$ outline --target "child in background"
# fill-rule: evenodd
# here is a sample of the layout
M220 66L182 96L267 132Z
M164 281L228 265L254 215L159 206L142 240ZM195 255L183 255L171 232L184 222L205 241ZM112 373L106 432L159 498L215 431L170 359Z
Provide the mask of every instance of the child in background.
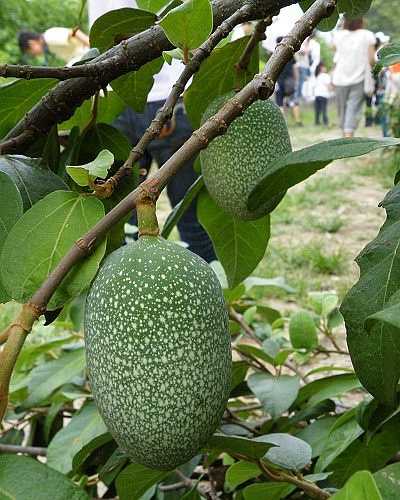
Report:
M327 126L329 124L327 111L328 101L331 91L331 78L327 71L327 69L323 62L321 61L316 68L315 73L316 78L315 81L314 93L315 95L315 125L320 125L320 119L322 115L323 124Z

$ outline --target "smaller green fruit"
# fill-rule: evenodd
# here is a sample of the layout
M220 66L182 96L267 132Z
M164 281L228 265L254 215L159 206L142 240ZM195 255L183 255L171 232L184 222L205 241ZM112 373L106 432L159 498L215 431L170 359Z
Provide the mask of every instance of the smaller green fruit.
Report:
M291 342L294 348L312 349L318 345L318 340L317 329L313 317L309 312L303 310L296 313L291 317L289 325L289 334Z

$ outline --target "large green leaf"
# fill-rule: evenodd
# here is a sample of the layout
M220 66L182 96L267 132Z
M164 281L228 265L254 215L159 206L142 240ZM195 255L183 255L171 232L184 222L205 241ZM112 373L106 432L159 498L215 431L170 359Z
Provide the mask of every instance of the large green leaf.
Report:
M400 497L400 463L394 463L375 473L374 478L380 492L383 500L398 500Z
M149 62L136 71L125 74L112 81L111 85L113 89L123 100L126 104L138 112L143 112L147 99L148 94L152 87L154 82L154 75L160 71L163 65L163 58L160 57Z
M281 433L273 433L254 438L258 441L260 441L274 444L275 446L268 451L263 458L268 461L279 467L295 471L299 471L305 467L311 462L312 454L311 446L303 440L289 434Z
M360 382L355 374L351 373L345 374L335 375L313 381L304 386L300 389L296 404L302 405L306 403L308 407L314 406L324 400L334 397L340 396L347 392L360 387Z
M209 57L202 64L199 71L196 73L190 86L185 92L184 97L185 106L190 120L194 128L199 128L202 115L208 106L217 96L225 94L232 90L242 87L251 80L258 69L258 52L254 51L248 67L245 71L238 73L234 66L239 60L248 41L248 37L243 37L220 48L215 49Z
M297 433L296 436L305 441L311 446L312 450L312 458L318 457L322 452L331 429L334 423L335 423L336 417L332 416L329 416L321 418L315 420L309 425Z
M52 361L42 363L35 367L31 372L28 384L28 397L24 402L22 406L26 408L39 404L45 400L58 388L68 382L72 381L74 377L82 374L85 367L85 358L84 349L80 348L73 351L62 354L59 358Z
M322 142L291 153L278 159L270 165L267 173L257 184L253 189L249 196L248 205L249 210L255 210L266 202L309 177L335 160L363 155L378 149L398 145L400 144L400 139L389 138L383 139L353 138L351 139L335 139Z
M370 472L366 471L359 471L351 477L343 488L337 493L332 496L332 500L382 500L382 497L375 482L374 478Z
M84 491L71 481L64 475L56 471L34 459L23 456L9 455L0 455L0 499L5 500L89 500L89 496Z
M51 171L40 166L40 160L17 155L0 156L0 171L5 173L13 180L19 191L22 199L24 211L28 210L38 201L48 194L56 190L68 189L68 186L56 175Z
M200 46L208 37L212 31L213 25L213 14L210 0L186 0L185 2L171 10L163 17L159 23L162 27L167 37L172 44L179 48L192 50Z
M253 484L244 488L243 493L244 500L280 500L287 497L290 493L294 491L295 486L286 483L270 482L264 482L266 483Z
M315 472L321 472L325 470L329 464L347 448L353 442L361 435L365 432L358 423L355 417L355 411L352 410L341 415L336 421L330 430L329 434L326 441L315 467Z
M117 44L122 40L145 30L154 24L156 17L153 13L138 9L128 8L120 8L122 9L111 10L97 19L92 26L90 32L90 43L92 47L96 47L102 52Z
M1 256L1 263L2 281L9 294L17 301L24 302L32 295L75 242L104 215L104 207L98 199L65 191L57 191L48 195L37 203L20 218L11 230L5 242ZM104 240L88 258L79 263L69 272L55 292L48 305L49 310L56 309L64 304L87 288L97 271L100 262L104 254L106 242Z
M151 469L143 465L134 463L127 466L118 476L116 480L116 486L119 500L137 500L141 498L147 490L170 474L170 472Z
M347 331L347 341L355 370L365 388L379 400L384 403L391 405L395 405L397 401L397 385L400 375L400 329L394 324L387 321L390 308L400 303L399 284L400 272L400 187L398 184L389 192L381 204L386 209L387 218L377 237L365 247L356 260L360 268L360 279L347 294L342 304L341 311L344 317Z
M100 95L98 100L97 111L97 123L110 123L122 112L125 107L125 105L121 98L118 96L116 92L110 91L105 95ZM92 100L90 99L84 101L81 106L76 109L72 117L68 120L59 125L60 130L70 130L77 125L82 130L86 127L92 118L92 114L91 110L92 106Z
M0 253L5 240L10 230L18 219L22 216L23 210L22 198L16 186L10 177L5 173L0 171ZM7 302L10 298L10 297L5 290L0 281L0 303Z
M257 459L263 457L268 450L274 445L270 443L261 442L243 437L233 436L228 436L216 433L210 439L205 448L208 450L214 450L230 454L234 454L236 453L250 458Z
M99 123L86 131L83 135L79 151L79 163L85 163L93 160L100 151L106 149L112 152L116 160L125 161L130 153L131 147L129 142L125 135L113 126L103 123Z
M357 439L328 466L326 470L331 471L330 479L332 483L338 486L343 486L345 482L356 472L360 470L367 470L374 472L382 468L396 453L400 448L400 438L398 430L399 426L399 418L394 418L383 426L381 430L372 436L369 440L365 439Z
M76 414L72 418L66 427L62 428L53 438L48 448L47 463L50 467L59 471L65 474L71 471L74 456L86 445L96 437L106 433L107 429L94 403L87 404Z
M155 13L159 12L160 10L170 2L170 0L137 0L136 2L139 8L142 9Z
M232 491L238 486L249 480L259 476L262 473L259 467L256 463L241 460L231 465L226 472L225 479L225 487L230 491Z
M287 375L275 376L264 373L254 373L248 378L247 382L250 389L263 405L265 411L269 413L273 419L278 418L281 414L287 410L296 399L299 390L300 382L297 376L291 376Z
M0 118L0 138L4 137L11 129L32 107L43 96L57 83L57 80L51 79L37 79L27 80L21 79L0 86L0 107L1 111Z
M264 256L270 236L270 221L268 216L252 221L245 221L236 219L222 211L214 202L205 189L199 193L197 204L197 212L200 223L205 228L211 239L217 256L223 267L227 276L229 287L233 288L250 275Z

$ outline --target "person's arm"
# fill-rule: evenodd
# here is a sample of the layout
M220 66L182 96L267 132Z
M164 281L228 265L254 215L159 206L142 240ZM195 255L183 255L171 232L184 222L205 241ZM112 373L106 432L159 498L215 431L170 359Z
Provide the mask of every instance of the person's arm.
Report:
M371 66L372 68L376 63L376 54L375 45L369 45L368 50L368 55L369 63Z

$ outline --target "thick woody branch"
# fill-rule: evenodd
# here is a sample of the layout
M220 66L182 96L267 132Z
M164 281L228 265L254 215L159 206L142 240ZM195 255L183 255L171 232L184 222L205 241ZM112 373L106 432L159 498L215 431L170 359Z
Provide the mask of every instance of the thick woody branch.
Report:
M0 154L23 153L27 147L42 135L47 134L54 124L63 122L72 116L76 108L113 80L122 75L139 68L146 63L161 56L163 51L169 50L173 47L166 37L161 26L157 25L124 41L93 60L90 65L102 63L102 71L96 77L79 77L60 82L57 86L50 90L48 94L28 112L26 116L10 131L0 148ZM213 0L214 29L246 3L252 7L252 14L247 20L265 18L273 11L298 2L298 0ZM8 141L17 138L17 142Z
M163 106L159 109L151 123L141 138L131 151L127 159L120 169L109 179L105 182L95 186L96 194L102 197L109 197L122 179L131 172L133 164L139 160L144 154L146 148L152 140L158 137L164 125L172 115L175 106L187 83L190 79L198 70L201 64L211 53L221 40L227 36L233 29L237 25L245 21L251 16L252 10L250 6L246 4L224 21L206 41L199 48L195 50L192 57L185 67L177 81L173 86L171 91Z
M91 63L68 67L28 66L30 65L14 65L8 64L0 65L0 77L11 77L25 79L52 78L60 80L65 80L73 78L84 77L98 78L104 68L108 66L108 60L95 63Z
M155 201L167 183L179 170L184 164L198 154L213 138L224 133L231 122L241 114L251 103L260 98L265 99L272 94L276 80L286 64L293 56L294 52L299 49L303 41L323 18L329 16L334 8L337 0L317 0L297 23L290 34L278 46L266 65L263 73L258 75L219 110L217 114L204 123L186 142L158 171L127 196L77 242L61 260L42 285L35 293L26 307L33 308L29 319L31 327L39 312L44 309L57 288L74 265L94 249L111 229L139 203L148 200ZM0 384L3 401L0 413L1 419L5 410L4 403L7 399L8 386L11 373L8 368L13 367L26 336L25 328L17 327L14 335L10 335L0 354ZM8 367L5 371L4 365Z

